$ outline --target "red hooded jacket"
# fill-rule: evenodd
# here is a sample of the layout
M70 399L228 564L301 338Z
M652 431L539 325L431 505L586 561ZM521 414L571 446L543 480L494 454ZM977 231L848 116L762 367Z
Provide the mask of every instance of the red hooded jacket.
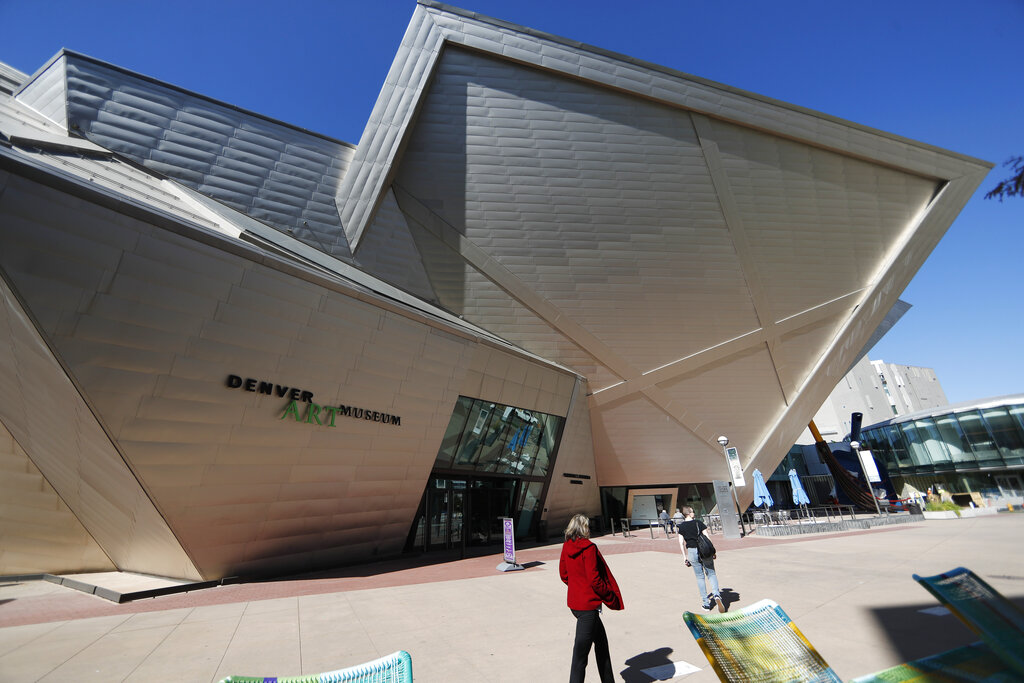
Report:
M569 608L575 610L595 610L603 604L614 610L621 610L624 606L618 586L597 547L588 539L580 538L565 541L562 548L559 568L561 580L568 585L567 602Z

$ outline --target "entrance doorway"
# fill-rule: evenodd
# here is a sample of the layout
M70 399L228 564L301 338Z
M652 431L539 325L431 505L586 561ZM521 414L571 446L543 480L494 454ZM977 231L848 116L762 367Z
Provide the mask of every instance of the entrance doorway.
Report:
M469 545L480 546L500 543L503 538L502 518L512 517L512 503L518 481L510 479L478 479L472 481L469 503Z
M422 542L431 550L441 550L461 546L464 532L465 510L465 481L440 481L431 484L441 484L440 487L428 487L425 497L426 518L429 522L426 529L421 529ZM426 536L422 535L422 531L427 531ZM421 526L425 526L421 517Z
M411 531L407 549L445 550L471 546L499 545L503 539L502 517L512 517L520 486L519 479L492 477L479 477L452 479L435 476L430 479Z

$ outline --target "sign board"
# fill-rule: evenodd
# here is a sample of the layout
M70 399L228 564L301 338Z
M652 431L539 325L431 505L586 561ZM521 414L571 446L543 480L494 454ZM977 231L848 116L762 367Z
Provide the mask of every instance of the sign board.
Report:
M742 537L740 529L739 518L731 493L729 482L720 480L713 480L713 488L722 525L724 537L728 539L737 539Z
M657 496L653 495L634 495L631 513L631 518L634 526L646 526L652 521L656 522L659 518L657 506Z
M515 550L513 524L513 518L503 518L504 546L504 561L509 564L516 564L515 557Z
M858 453L863 471L869 482L876 483L882 481L872 454L870 450L860 450Z
M737 447L729 447L725 449L732 479L734 486L739 487L745 486L745 482L742 469L739 458Z

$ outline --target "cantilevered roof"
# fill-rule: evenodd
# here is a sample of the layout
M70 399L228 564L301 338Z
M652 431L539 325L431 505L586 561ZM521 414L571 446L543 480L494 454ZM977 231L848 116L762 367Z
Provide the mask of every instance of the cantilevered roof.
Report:
M346 240L358 264L525 348L574 368L588 378L599 477L602 485L700 481L727 476L716 437L726 433L741 452L744 468L773 468L850 365L992 165L982 161L515 25L423 0L419 4L337 195ZM399 266L383 257L396 245L420 257Z

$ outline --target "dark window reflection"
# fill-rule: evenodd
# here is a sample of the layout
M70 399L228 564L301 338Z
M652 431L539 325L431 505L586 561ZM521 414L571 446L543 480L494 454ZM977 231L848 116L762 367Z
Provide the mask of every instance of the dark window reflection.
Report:
M480 472L539 477L547 476L551 455L555 449L563 420L561 417L467 397L459 397L436 460L436 467L443 468L465 469Z

